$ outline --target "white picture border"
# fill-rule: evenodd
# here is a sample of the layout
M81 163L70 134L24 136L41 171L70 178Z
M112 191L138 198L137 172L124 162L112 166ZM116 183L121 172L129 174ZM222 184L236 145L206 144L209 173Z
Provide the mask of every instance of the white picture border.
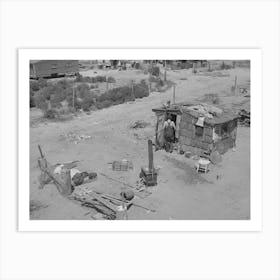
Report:
M19 172L18 181L18 231L25 231L259 231L262 231L262 226L262 109L262 53L260 49L18 49L18 96L19 100L18 117L18 133L19 137L18 142L18 168ZM153 59L173 59L238 60L246 59L251 61L251 143L251 161L250 220L179 220L156 221L142 220L138 221L122 220L107 221L89 220L30 220L29 215L29 202L30 196L29 171L29 151L29 61L39 59L77 59L81 60L112 59L123 59L127 60L132 59L146 60Z

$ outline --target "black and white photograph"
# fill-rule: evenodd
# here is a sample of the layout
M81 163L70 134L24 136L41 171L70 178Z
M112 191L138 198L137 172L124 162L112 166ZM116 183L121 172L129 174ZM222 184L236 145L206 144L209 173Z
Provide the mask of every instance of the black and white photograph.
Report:
M7 280L222 280L279 280L280 274L280 210L279 174L280 162L280 81L280 0L150 0L93 0L0 0L0 249L0 279Z
M251 95L250 80L251 60L119 60L30 60L29 76L30 94L30 220L250 220L250 99Z

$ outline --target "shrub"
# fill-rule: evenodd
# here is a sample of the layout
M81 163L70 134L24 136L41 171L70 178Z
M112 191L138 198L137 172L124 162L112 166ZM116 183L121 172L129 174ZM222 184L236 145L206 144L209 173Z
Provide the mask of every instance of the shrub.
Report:
M61 79L63 80L59 80L56 85L60 88L65 90L66 89L73 86L73 83L66 79Z
M91 84L90 87L90 89L94 89L98 88L98 85L96 84Z
M79 72L76 77L75 82L91 83L106 82L106 76L103 76L99 75L94 77L82 76ZM108 77L108 82L114 83L115 81L116 80L112 77Z
M108 83L115 83L116 81L114 77L109 76L107 79Z
M113 101L111 100L106 100L102 101L97 101L95 105L97 108L97 109L101 109L109 107L113 105Z
M34 91L30 90L30 108L31 108L36 106L34 97L35 93Z
M233 66L228 64L224 64L226 63L223 61L220 67L221 70L227 70L233 68Z
M55 119L58 115L57 111L54 109L49 109L44 112L44 117L50 119Z
M30 80L30 92L31 90L33 91L37 91L43 88L48 86L47 81L43 78L39 78L39 80Z
M83 84L79 84L75 90L76 94L78 97L83 99L83 98L87 97L90 93L90 88L88 84L86 83L81 83Z
M38 82L39 86L40 89L46 87L47 87L48 83L47 85L47 80L43 78L39 78Z
M30 92L32 91L35 92L33 91L38 91L40 89L38 81L36 81L30 80Z
M159 78L154 76L150 76L149 78L149 82L152 83L158 82Z
M75 81L78 82L82 82L83 76L79 73L77 73Z
M138 69L136 70L140 69L140 64L141 63L137 62L135 64L135 69Z
M141 98L145 97L149 95L149 88L145 81L146 80L141 80L140 84L136 84L134 88L134 94L135 98Z
M106 77L104 76L97 76L95 77L97 82L106 82Z
M102 102L106 100L110 100L114 102L123 103L127 100L129 96L133 96L132 95L131 87L125 86L121 87L120 87L112 89L105 93L104 93L98 97L97 96L97 101Z
M34 100L36 107L44 111L45 111L48 109L49 99L50 101L50 96L48 96L48 92L47 94L44 90L39 90L41 91L37 91L34 96Z
M152 65L152 66L149 67L148 72L153 76L154 76L158 77L160 74L160 68L157 66Z

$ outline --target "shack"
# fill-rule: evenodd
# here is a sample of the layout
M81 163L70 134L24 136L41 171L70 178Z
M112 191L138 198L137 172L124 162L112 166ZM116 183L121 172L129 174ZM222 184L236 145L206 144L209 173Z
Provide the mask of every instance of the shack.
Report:
M63 76L68 75L74 75L79 72L79 61L77 60L32 60L34 61L30 61L30 78L36 79L41 78L47 78Z
M164 122L168 117L174 122L176 126L175 141L178 145L180 150L199 155L211 154L212 151L217 151L221 154L223 154L235 145L237 133L238 115L232 111L223 109L204 103L193 104L187 103L179 103L164 107L151 110L156 113L157 120L155 136L156 140L156 144L158 148L163 148L164 144Z

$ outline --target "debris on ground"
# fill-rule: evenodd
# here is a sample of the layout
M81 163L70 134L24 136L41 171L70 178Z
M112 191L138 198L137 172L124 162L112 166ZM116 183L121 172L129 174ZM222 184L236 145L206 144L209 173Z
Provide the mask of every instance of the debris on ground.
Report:
M130 201L131 200L134 198L134 192L130 190L126 190L128 191L123 191L120 193L121 197L125 199Z
M100 175L114 182L124 185L124 186L134 190L136 196L143 199L144 198L151 194L151 192L147 191L146 186L145 187L140 189L138 183L136 183L136 186L134 186L125 182L119 180L111 177L103 173L100 173Z
M114 161L110 163L108 163L112 165L112 170L117 171L126 171L131 170L133 169L133 165L132 161L128 161L127 159L124 159L120 161Z
M40 145L37 145L41 156L38 160L38 164L41 171L39 178L39 184L40 182L39 188L42 189L46 184L51 183L55 184L59 192L63 195L67 195L71 194L73 190L76 186L94 181L97 177L97 173L93 172L83 172L79 171L76 167L78 161L75 161L68 163L52 165L47 161L41 149Z
M78 186L68 198L71 199L76 200L80 202L82 206L89 207L95 209L97 212L102 214L107 219L112 220L116 219L116 215L118 210L115 204L113 204L105 199L99 194L95 192L91 189L89 187L83 186Z
M128 211L131 206L139 207L144 209L150 212L156 212L156 210L140 204L134 202L134 192L130 190L124 191L120 193L120 197L110 194L95 191L93 188L86 186L81 186L76 188L69 198L82 202L82 206L93 208L98 212L97 214L90 216L94 219L110 219L110 220L118 218L122 216L122 219L128 219Z
M148 122L146 122L142 120L138 120L136 121L129 126L130 129L135 129L144 128L150 125L150 123Z
M80 142L85 140L90 139L93 137L89 135L80 134L82 135L80 135L76 133L71 131L71 132L64 134L60 135L60 137L70 142L73 142L75 144L81 143Z
M186 158L191 158L192 154L193 153L189 151L183 152L185 151L182 151ZM180 153L181 155L181 152Z
M243 126L248 126L249 128L250 124L250 111L249 111L245 109L241 109L239 112L239 116L240 116L239 120L239 124Z

